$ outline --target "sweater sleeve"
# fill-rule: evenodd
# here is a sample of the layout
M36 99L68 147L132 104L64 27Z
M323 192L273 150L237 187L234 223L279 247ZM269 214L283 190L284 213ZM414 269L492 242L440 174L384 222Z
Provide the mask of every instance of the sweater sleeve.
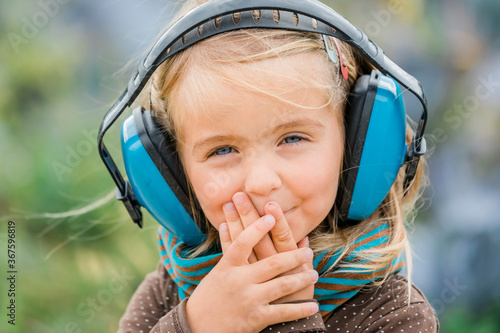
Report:
M185 301L179 303L176 285L160 263L156 271L149 273L137 289L128 305L126 310L120 321L119 326L118 333L144 333L149 332L192 333L187 321L185 313Z
M192 331L187 320L186 310L186 306L187 298L180 303L180 304L175 307L168 313L160 319L150 332L152 333L192 333Z
M260 332L262 333L272 332L274 333L278 332L283 333L325 333L327 332L320 312L315 314L315 315L290 322L281 323L269 326L265 329ZM314 302L318 302L312 299L310 300L306 300L291 302L291 303Z

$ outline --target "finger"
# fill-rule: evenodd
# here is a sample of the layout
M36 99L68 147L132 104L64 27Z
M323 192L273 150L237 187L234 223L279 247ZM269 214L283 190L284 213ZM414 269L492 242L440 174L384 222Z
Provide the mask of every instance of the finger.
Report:
M227 222L231 239L236 239L240 233L244 230L244 228L239 215L233 203L229 202L223 205L223 211L225 215ZM248 259L248 262L251 263L258 261L256 256L253 250Z
M309 247L309 239L307 235L306 237L304 237L298 244L297 242L297 247L300 248L305 248Z
M223 211L227 221L230 234L232 239L236 239L237 237L244 229L243 225L240 219L240 217L233 203L232 202L228 202L223 205Z
M291 271L291 273L296 273L302 271L307 271L311 269L313 269L313 261L311 261L306 263L300 267L296 269ZM309 240L307 236L303 238L297 245L298 248L309 248Z
M231 238L227 223L222 223L219 227L219 235L222 251L224 255L231 244Z
M272 304L266 307L265 311L263 311L265 317L267 317L263 319L270 325L297 320L303 318L315 315L319 312L319 305L315 302L304 302L306 303L282 304Z
M239 234L237 238L233 240L226 252L225 257L227 261L233 265L243 265L248 263L248 259L255 245L268 233L275 223L275 219L270 215L266 215L260 218ZM258 262L254 263L258 265Z
M262 289L263 297L267 297L267 300L270 302L277 300L288 295L292 294L312 285L317 282L318 278L318 273L314 270L307 270L309 271L302 272L295 274L291 275L287 275L272 279L263 284L264 288Z
M255 221L260 218L260 216L250 199L245 193L241 192L237 192L233 197L233 201L237 211L241 219L244 228L248 228ZM255 246L254 251L256 255L259 260L269 257L277 253L270 236L266 236Z
M276 224L271 231L272 239L275 248L277 252L283 252L295 249L297 248L297 245L287 221L280 206L275 202L271 201L266 204L265 208L265 212L274 216L276 220Z
M298 249L277 254L259 261L249 266L252 271L257 273L255 276L257 284L259 283L270 280L286 272L290 271L307 263L312 261L313 255L312 249Z

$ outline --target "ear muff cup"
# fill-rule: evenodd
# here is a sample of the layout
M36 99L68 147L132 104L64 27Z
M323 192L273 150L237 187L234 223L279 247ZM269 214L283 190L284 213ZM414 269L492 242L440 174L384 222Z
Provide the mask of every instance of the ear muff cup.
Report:
M406 134L406 117L403 99L399 86L393 79L383 75L378 70L373 70L371 74L362 76L358 79L349 97L345 117L346 135L343 169L340 179L336 202L341 224L348 225L371 216L389 192L405 159L407 147L405 139Z
M192 245L200 244L205 238L204 234L195 223L193 217L186 178L180 164L173 139L166 134L152 116L150 111L138 107L133 111L133 115L126 119L122 126L122 150L126 171L135 196L141 206L145 207L158 222L166 228L175 236L182 239L186 243Z

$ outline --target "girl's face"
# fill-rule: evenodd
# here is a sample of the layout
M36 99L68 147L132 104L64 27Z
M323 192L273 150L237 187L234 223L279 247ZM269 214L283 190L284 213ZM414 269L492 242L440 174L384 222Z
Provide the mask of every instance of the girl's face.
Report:
M180 147L181 159L198 200L206 216L215 228L226 220L222 208L223 204L230 201L236 192L245 192L250 198L260 215L264 215L264 205L271 200L277 202L281 207L297 242L307 235L324 220L334 204L337 189L343 146L342 125L338 111L326 106L325 96L317 89L308 89L279 76L298 68L304 68L303 58L290 56L284 59L264 61L271 73L263 76L248 68L242 68L241 76L258 82L261 88L269 87L274 91L279 91L281 100L229 84L211 87L213 99L203 104L197 115L187 114L180 129L182 136Z

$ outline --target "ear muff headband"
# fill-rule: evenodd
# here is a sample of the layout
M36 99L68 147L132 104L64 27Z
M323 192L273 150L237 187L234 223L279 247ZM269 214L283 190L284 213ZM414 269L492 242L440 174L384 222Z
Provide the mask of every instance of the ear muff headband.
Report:
M194 9L169 28L157 41L144 59L140 62L137 70L129 82L128 87L105 115L99 128L98 141L99 153L117 187L117 198L123 202L135 223L142 225L142 215L140 211L140 204L135 197L130 184L123 179L103 141L104 135L125 109L132 104L158 66L171 56L202 40L224 32L249 28L284 29L317 33L332 36L348 43L376 68L384 74L393 78L418 98L423 108L414 139L406 157L407 165L407 178L405 183L409 183L414 177L420 156L425 153L425 142L423 135L427 119L427 102L421 85L415 78L407 73L386 56L383 51L360 30L331 8L315 0L212 0ZM254 19L253 10L261 11L260 19ZM279 11L279 21L275 20L273 11ZM234 19L233 13L240 13L238 21Z

